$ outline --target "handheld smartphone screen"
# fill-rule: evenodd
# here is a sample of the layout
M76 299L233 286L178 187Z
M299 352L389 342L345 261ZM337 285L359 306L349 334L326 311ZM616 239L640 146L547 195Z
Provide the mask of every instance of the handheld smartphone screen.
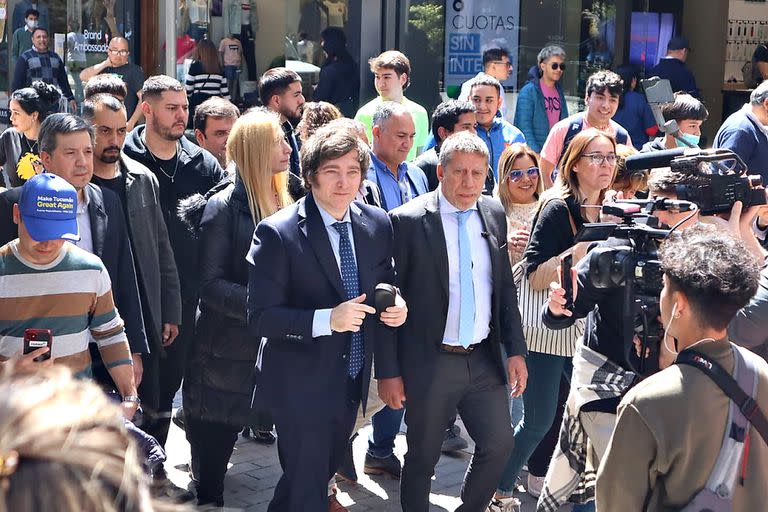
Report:
M49 347L49 351L43 355L39 356L34 359L37 362L44 361L50 359L51 355L53 335L51 329L26 329L24 334L23 349L23 354L28 354L42 347Z
M569 252L568 254L562 255L560 259L560 283L565 292L565 296L566 302L564 307L572 312L574 304L576 284L575 283L576 276L573 267L573 256Z

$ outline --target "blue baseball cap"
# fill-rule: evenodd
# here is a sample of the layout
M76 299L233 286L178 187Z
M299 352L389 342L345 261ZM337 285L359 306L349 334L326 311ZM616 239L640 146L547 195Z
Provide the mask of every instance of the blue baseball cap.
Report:
M22 187L18 204L22 220L27 231L33 240L40 242L59 239L74 241L80 241L77 222L77 193L74 187L61 177L50 173L41 173L30 178Z

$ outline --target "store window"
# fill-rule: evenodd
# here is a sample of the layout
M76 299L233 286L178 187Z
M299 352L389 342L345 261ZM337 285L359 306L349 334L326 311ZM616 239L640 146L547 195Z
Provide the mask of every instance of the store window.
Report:
M31 48L31 38L24 33L26 25L25 14L30 8L39 11L38 26L49 29L48 47L62 58L66 67L68 83L78 105L83 101L83 88L78 74L83 69L106 59L106 50L110 39L118 34L127 38L133 62L137 57L136 8L138 0L54 0L33 2L26 0L11 0L0 3L0 46L0 124L8 125L8 100L12 87L15 68L20 54Z
M215 48L219 56L219 73L226 77L233 100L252 104L256 101L258 79L263 72L272 67L285 66L297 72L302 78L307 99L311 98L312 87L317 81L324 57L320 42L320 32L328 26L340 27L348 33L351 26L349 0L288 0L281 2L270 0L180 0L176 15L175 30L176 63L175 76L184 83L195 60L200 58L202 47ZM196 65L192 71L200 69Z
M461 84L482 69L482 52L489 47L503 46L509 49L514 74L503 85L511 97L536 73L537 55L542 48L549 45L560 45L567 53L567 70L561 82L572 109L581 109L587 78L597 70L614 68L623 63L632 62L643 70L648 69L659 60L659 48L664 46L680 17L662 12L670 2L657 2L646 0L563 0L556 2L542 2L538 0L414 0L400 4L397 44L410 59L414 69L413 83L407 95L425 106L433 107L439 102L438 91L457 98ZM659 9L654 8L654 4L663 4Z

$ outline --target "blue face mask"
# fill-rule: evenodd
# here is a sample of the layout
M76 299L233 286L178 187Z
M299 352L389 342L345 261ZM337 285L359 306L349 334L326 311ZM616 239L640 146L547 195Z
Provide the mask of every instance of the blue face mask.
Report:
M697 148L700 141L700 136L691 134L683 133L682 132L678 135L687 142ZM679 140L676 139L676 143L678 147L689 147Z

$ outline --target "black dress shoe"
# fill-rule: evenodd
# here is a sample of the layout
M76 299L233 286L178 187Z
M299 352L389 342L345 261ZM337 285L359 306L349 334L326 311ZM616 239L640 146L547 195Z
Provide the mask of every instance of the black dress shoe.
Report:
M335 473L344 480L354 483L358 482L358 478L353 458L352 444L352 440L350 440L345 450L344 457L340 466Z
M377 458L366 452L364 470L365 474L374 475L384 475L394 479L400 479L401 471L401 464L398 458L394 454L390 454L387 458Z
M276 441L276 437L272 431L265 431L255 430L253 432L252 439L257 442L261 444L268 445L273 445Z

